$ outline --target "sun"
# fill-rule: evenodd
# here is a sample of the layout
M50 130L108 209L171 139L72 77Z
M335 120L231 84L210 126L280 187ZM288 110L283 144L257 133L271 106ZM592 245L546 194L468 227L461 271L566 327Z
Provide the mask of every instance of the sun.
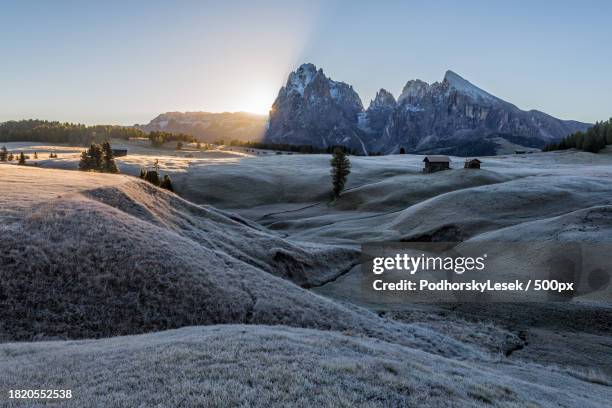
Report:
M241 108L239 110L252 113L261 114L268 114L275 97L275 88L269 85L258 83L251 87L245 91L238 104Z

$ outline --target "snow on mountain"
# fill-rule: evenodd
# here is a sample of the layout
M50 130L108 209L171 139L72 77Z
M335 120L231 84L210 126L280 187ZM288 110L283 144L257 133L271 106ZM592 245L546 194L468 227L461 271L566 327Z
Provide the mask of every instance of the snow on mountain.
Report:
M408 81L396 102L391 92L381 89L365 111L358 95L349 84L332 80L312 64L304 64L289 75L286 86L281 88L270 115L270 124L265 136L266 141L277 143L302 144L324 147L342 144L361 154L369 152L394 153L403 148L408 152L427 153L440 153L460 155L495 154L500 147L498 140L505 140L518 146L537 148L579 130L585 130L590 124L560 120L539 111L523 111L511 104L481 89L451 70L446 72L442 81L430 84L418 79Z
M463 94L484 102L493 103L505 102L498 98L479 88L463 78L451 70L447 70L445 74L443 82L447 83L449 87Z
M367 127L370 132L379 133L383 131L390 113L396 108L397 103L393 95L386 90L381 88L377 93L375 97L371 102L365 114L367 121Z
M367 154L366 143L361 139L365 135L358 125L360 114L364 111L362 103L358 95L351 86L343 82L335 81L325 75L322 69L318 69L312 64L303 64L295 71L290 73L286 85L280 90L271 110L269 120L269 126L266 132L265 141L273 143L286 143L298 145L311 145L321 148L325 148L336 145L343 145L354 149L362 154Z
M414 80L409 80L403 89L401 94L398 99L398 103L400 103L407 99L416 98L420 98L424 97L426 93L429 88L429 84L419 79Z
M290 73L287 82L286 89L287 93L296 92L302 96L304 95L304 90L312 81L317 72L316 67L312 64L307 63L302 65L294 72Z

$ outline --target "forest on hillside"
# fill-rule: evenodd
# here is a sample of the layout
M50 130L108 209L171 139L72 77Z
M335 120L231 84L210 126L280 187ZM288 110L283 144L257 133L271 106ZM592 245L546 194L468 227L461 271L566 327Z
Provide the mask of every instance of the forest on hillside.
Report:
M11 121L0 123L0 142L32 141L36 142L63 143L86 146L92 143L101 143L112 138L119 139L128 139L134 137L146 137L147 135L141 130L134 128L115 125L100 125L88 126L83 124L79 124L64 122L28 119L30 120Z
M558 143L554 143L546 146L543 151L565 150L574 148L580 150L594 153L598 152L606 146L612 144L612 118L607 121L598 122L584 132L577 132L569 135L564 138Z
M66 122L39 120L27 119L29 120L11 121L0 123L0 142L8 142L27 141L51 143L64 143L74 145L88 146L92 144L100 144L111 139L148 138L153 146L160 146L167 142L177 141L190 142L195 141L194 137L190 135L155 131L148 133L137 128L115 125L95 125L91 126Z

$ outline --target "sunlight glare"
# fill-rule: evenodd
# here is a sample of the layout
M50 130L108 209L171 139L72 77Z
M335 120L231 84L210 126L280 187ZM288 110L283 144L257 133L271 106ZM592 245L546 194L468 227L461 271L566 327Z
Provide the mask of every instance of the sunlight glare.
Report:
M246 90L240 101L237 101L238 110L258 114L268 114L271 106L275 98L278 91L274 85L262 83L257 83Z

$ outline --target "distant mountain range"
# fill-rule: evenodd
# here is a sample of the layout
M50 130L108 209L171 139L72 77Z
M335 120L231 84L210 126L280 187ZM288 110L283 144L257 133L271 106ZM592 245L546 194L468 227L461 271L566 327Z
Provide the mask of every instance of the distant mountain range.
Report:
M571 133L589 128L590 124L567 120L561 120L536 110L524 111L511 104L484 91L452 71L447 71L442 81L429 84L418 79L408 81L397 101L389 91L381 89L365 111L359 96L350 85L332 80L312 64L304 64L289 75L286 85L282 87L270 111L269 124L264 141L272 143L307 144L323 148L334 145L344 145L362 154L378 152L386 154L397 153L402 149L407 152L422 153L441 153L457 155L474 155L497 154L502 148L515 147L540 148Z
M168 112L159 115L145 125L135 125L140 129L147 132L154 131L163 131L175 133L183 133L191 135L204 142L212 142L223 139L227 142L235 139L245 141L261 140L265 132L268 116L242 112L228 112L220 113L198 112Z

